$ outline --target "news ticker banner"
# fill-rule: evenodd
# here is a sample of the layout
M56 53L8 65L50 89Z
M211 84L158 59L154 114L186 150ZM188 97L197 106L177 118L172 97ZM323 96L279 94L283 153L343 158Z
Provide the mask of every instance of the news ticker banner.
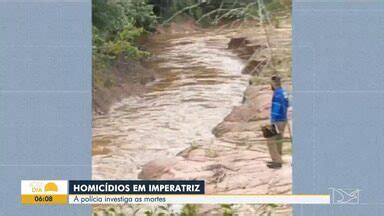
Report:
M278 204L331 204L330 195L325 194L313 195L292 195L288 194L284 195L243 195L223 194L219 195L205 194L205 186L204 181L200 180L125 180L123 181L117 180L21 180L21 203L24 204L120 204L236 204L267 204L271 203Z

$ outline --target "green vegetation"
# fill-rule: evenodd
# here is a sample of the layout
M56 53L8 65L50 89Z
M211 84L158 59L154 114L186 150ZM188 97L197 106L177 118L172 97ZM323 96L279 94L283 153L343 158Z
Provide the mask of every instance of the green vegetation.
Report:
M135 44L135 39L147 31L153 30L157 22L156 17L153 12L153 7L147 4L145 0L114 1L110 0L95 0L92 2L93 38L93 62L96 63L101 62L108 63L119 58L137 59L148 55L148 53L139 49ZM96 66L100 66L97 63Z
M260 5L263 4L267 10L276 13L285 12L291 9L291 0L236 0L238 1L230 0L185 0L181 1L175 0L150 0L149 3L154 5L154 10L158 16L162 18L163 21L167 21L175 15L183 14L193 18L200 23L207 24L217 24L223 21L243 20L250 19L258 19Z
M171 205L155 206L151 206L133 205L126 208L122 207L111 207L107 209L102 209L94 210L93 216L137 216L141 215L148 216L196 216L200 212L198 212L200 205L192 204L187 204L183 206L180 212L176 213L171 210ZM240 205L228 204L221 204L220 207L212 211L212 215L232 216L239 214L239 209ZM261 215L272 216L280 206L275 204L265 204L261 205L251 205L255 211L255 215Z
M181 216L192 216L197 215L199 206L197 205L189 204L185 204L187 205L184 205L181 211Z
M102 86L109 88L114 84L110 78L108 73L117 60L123 61L136 60L149 55L149 53L140 49L135 42L136 39L147 31L153 31L157 22L157 18L153 12L153 7L144 0L123 0L119 1L109 0L93 0L92 3L92 44L93 83L95 87Z
M154 31L156 27L159 23L168 23L180 15L193 18L197 23L208 24L216 24L228 21L252 19L260 19L260 7L277 13L291 8L291 0L239 0L235 1L229 0L126 0L92 0L92 15L93 29L92 48L94 84L98 86L102 85L107 88L113 86L113 81L108 79L108 73L113 65L118 61L135 61L149 56L149 52L140 49L136 42L137 38L146 33Z
M136 205L131 205L126 208L121 207L123 206L117 207L111 207L106 210L107 209L102 209L94 210L93 216L98 216L137 216L141 215L148 216L177 216L175 215L184 216L193 216L197 215L198 211L199 205L185 204L179 213L175 213L170 209L171 205L148 206Z

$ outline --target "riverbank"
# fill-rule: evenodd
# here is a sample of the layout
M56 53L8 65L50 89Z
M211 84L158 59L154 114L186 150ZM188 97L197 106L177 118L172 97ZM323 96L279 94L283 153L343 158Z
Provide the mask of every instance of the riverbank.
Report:
M101 79L100 84L93 84L92 94L93 96L92 100L92 104L94 115L104 114L108 113L111 106L115 103L120 101L124 98L131 96L141 95L147 91L147 85L152 82L156 79L156 75L154 71L150 69L143 66L144 63L140 61L133 61L129 62L126 62L114 65L107 74L99 75L99 79Z
M271 97L272 92L268 83L272 74L278 73L283 79L283 85L290 93L291 89L291 30L290 21L276 28L268 29L269 38L265 38L265 29L261 27L243 28L231 36L229 47L247 62L242 72L253 75L245 92L243 102L240 106L235 106L228 116L211 131L217 138L205 143L195 143L188 148L182 151L175 157L169 159L155 160L144 165L138 177L142 179L206 179L206 193L211 194L291 194L292 177L291 156L291 142L285 142L283 151L285 164L282 169L276 170L268 169L265 165L265 161L269 160L268 152L265 144L265 140L262 136L260 127L268 122ZM259 205L253 206L243 205L238 207L238 211L245 214L259 214L266 211L273 211L275 215L291 215L290 206L277 206ZM222 211L221 205L205 205L198 208L201 215L213 214ZM273 58L269 60L270 50L268 46L272 47ZM268 66L266 61L271 61L273 68ZM290 137L289 130L286 130L285 137Z
M146 34L137 40L137 43L145 50L150 52L152 56L148 58L144 58L140 60L124 60L118 61L111 66L103 69L93 70L92 106L94 115L102 115L108 113L112 105L120 101L125 98L132 96L140 96L148 92L148 86L158 78L158 71L152 69L150 64L156 60L156 51L147 44L153 44L154 41L168 40L169 38L190 33L202 32L202 28L196 25L194 20L185 17L174 22L170 23L166 26L158 26L155 32Z

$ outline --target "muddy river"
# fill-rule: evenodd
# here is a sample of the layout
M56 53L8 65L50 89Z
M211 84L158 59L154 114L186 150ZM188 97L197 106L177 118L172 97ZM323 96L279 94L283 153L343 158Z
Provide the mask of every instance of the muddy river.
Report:
M160 77L150 85L150 91L139 97L129 97L112 106L108 114L94 117L93 126L93 146L103 145L107 151L102 154L93 155L93 179L136 179L142 165L150 161L173 156L187 147L196 143L210 143L214 137L211 131L230 112L233 107L241 102L243 94L248 82L248 76L242 75L241 70L245 63L236 54L227 49L228 35L204 34L185 35L181 37L164 40L151 44L156 54L156 61L150 64Z

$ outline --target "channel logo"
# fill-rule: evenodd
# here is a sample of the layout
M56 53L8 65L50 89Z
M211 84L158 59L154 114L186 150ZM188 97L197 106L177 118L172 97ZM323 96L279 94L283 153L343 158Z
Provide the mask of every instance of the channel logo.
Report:
M68 181L64 180L21 180L21 203L24 204L68 204Z

